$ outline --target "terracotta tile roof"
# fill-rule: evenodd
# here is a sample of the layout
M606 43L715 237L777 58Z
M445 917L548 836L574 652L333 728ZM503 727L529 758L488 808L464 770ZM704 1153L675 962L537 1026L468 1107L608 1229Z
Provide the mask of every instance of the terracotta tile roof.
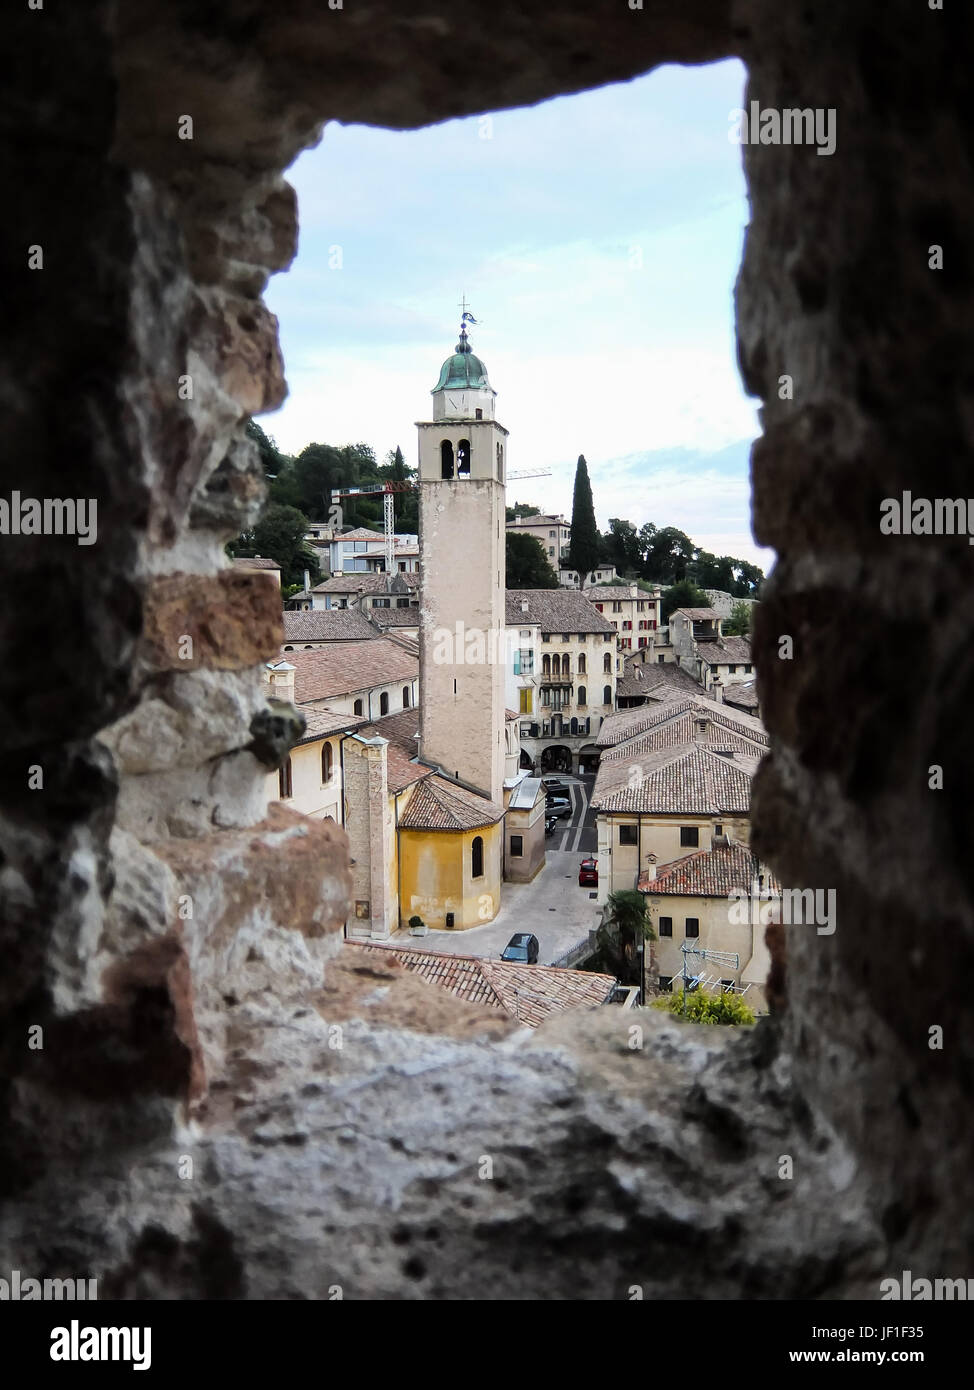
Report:
M384 532L377 531L367 528L360 527L355 529L335 535L334 540L338 542L349 541L360 541L373 540L384 546Z
M239 557L233 559L232 564L235 568L279 571L281 567L278 563L269 558L261 557Z
M368 615L367 621L377 628L403 627L420 627L420 610L418 606L412 606L408 608L381 608L369 607L366 611Z
M603 603L607 601L634 600L642 600L654 604L654 593L641 589L635 584L587 585L582 592L585 597L591 601ZM660 591L658 589L654 592L658 595Z
M434 775L432 769L414 762L418 749L417 735L419 724L419 708L409 708L374 721L358 730L363 736L370 737L377 735L387 739L389 746L387 750L387 784L390 791L396 793L415 782Z
M527 1026L536 1027L547 1018L574 1009L598 1007L606 1002L617 984L612 976L545 966L518 964L371 942L346 941L345 945L357 951L380 952L395 959L406 969L466 1002L503 1011Z
M409 572L390 577L383 572L378 573L366 572L349 572L339 575L335 575L315 586L312 592L343 595L362 593L385 593L390 592L388 585L393 579L400 579L408 589L419 588L420 577L417 572Z
M287 653L287 659L295 668L295 704L332 698L379 685L410 680L418 676L418 660L389 640L374 635L370 641L337 641L313 650L295 650Z
M756 683L753 679L746 682L737 682L727 685L724 690L723 704L737 706L745 710L758 708L759 700Z
M703 687L679 665L673 662L662 663L627 661L625 665L625 674L616 680L616 696L642 696L656 704L685 698L689 695L703 695Z
M673 612L685 615L693 620L698 620L717 619L721 616L714 608L678 608Z
M686 745L708 746L712 749L732 749L754 758L763 756L765 745L758 743L751 734L743 734L727 725L727 721L717 722L708 718L706 733L700 734L697 728L700 712L693 707L669 716L654 727L602 752L602 763L631 762L643 753Z
M511 626L537 624L543 633L615 633L615 629L582 594L572 590L532 590L506 590L506 623ZM528 603L527 613L522 611L522 602Z
M699 693L664 704L656 704L619 711L606 717L599 731L596 744L599 748L615 747L690 709L698 710L697 715L743 737L748 737L762 748L769 747L768 736L760 720L737 710L733 710Z
M461 831L490 826L501 820L505 814L504 808L435 774L423 782L412 795L399 821L400 828L428 830Z
M696 645L696 653L710 665L737 664L750 664L752 660L750 639L742 636L721 637L717 642L698 641Z
M374 638L375 632L362 612L356 608L298 611L285 611L283 615L284 643L307 641L361 640Z
M316 709L302 710L306 719L306 731L295 746L314 741L344 731L359 730L365 722L362 717L320 708Z
M672 862L659 869L655 879L650 878L647 870L639 874L638 890L649 895L671 895L727 898L732 892L749 892L756 873L764 874L762 889L780 894L780 884L763 866L755 867L755 859L748 847L732 839L726 847L714 847L699 851Z
M519 517L506 523L506 527L523 526L553 525L567 526L570 530L570 523L565 517L546 514L538 514L529 516Z
M740 752L726 758L708 746L683 746L642 753L627 759L601 763L591 799L592 809L620 813L708 815L749 814L750 786L759 761Z
M512 722L520 720L523 716L517 711L509 709L505 709L505 722Z

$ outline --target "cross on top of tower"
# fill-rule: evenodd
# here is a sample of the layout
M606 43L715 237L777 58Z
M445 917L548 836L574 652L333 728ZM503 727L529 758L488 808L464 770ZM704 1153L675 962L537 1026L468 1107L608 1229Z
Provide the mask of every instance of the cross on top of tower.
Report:
M477 321L467 307L466 296L462 295L458 306L461 310L460 339L455 349L456 353L469 353L471 350L467 335L466 327L467 323L477 324Z

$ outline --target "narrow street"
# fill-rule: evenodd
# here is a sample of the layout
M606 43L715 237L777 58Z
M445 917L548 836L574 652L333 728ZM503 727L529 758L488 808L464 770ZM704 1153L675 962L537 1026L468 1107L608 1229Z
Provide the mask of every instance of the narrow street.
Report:
M431 931L426 937L414 938L406 930L392 934L392 942L439 952L497 958L515 931L532 932L539 940L539 964L550 964L568 952L598 925L599 917L594 888L578 886L578 868L582 858L595 852L597 841L594 815L588 806L595 775L564 776L572 803L572 817L566 817L546 842L546 865L530 884L503 883L502 908L494 920L483 926L460 931Z

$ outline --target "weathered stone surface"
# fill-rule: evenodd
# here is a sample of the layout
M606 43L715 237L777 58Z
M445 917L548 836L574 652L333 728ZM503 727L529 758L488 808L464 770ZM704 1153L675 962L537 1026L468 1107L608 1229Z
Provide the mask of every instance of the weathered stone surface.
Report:
M206 578L183 573L154 579L147 590L144 611L144 628L139 657L145 668L154 672L191 671L200 668L240 670L277 655L282 639L280 592L270 575L258 572L229 570Z
M967 1157L974 1051L967 982L974 975L968 762L972 548L878 539L878 501L901 490L966 497L974 432L970 341L974 204L967 100L970 13L897 1L787 8L764 0L646 0L646 7L496 3L485 27L445 0L345 7L232 0L222 7L143 1L7 16L9 48L28 60L9 76L12 243L44 243L45 269L7 277L5 421L13 487L46 496L98 497L98 544L27 537L1 546L4 660L0 681L9 800L0 823L4 1029L0 1043L0 1194L0 1265L57 1273L88 1268L119 1296L318 1297L340 1283L350 1297L621 1297L636 1282L648 1297L875 1297L880 1272L960 1269L971 1242L972 1180ZM738 1038L649 1017L644 1051L629 1050L614 1011L497 1038L492 1021L416 994L417 981L353 978L333 957L350 887L342 832L277 813L260 829L265 769L248 749L255 710L236 682L275 651L281 632L261 576L216 575L223 542L253 510L263 485L240 436L245 414L283 398L274 324L258 295L294 252L295 216L281 173L327 118L406 127L627 79L663 61L698 62L741 53L760 104L838 108L838 149L826 159L806 147L749 146L744 152L753 211L737 295L741 371L763 403L764 438L753 455L756 534L780 553L754 646L773 750L756 784L754 842L787 883L836 888L840 919L834 938L787 926L772 939L777 1020ZM195 665L227 676L195 687L212 729L181 705ZM45 767L44 793L28 791L24 765ZM193 661L178 659L173 637L197 638ZM27 1051L32 1024L44 1025L50 1046ZM795 659L777 660L780 633L796 637ZM795 1158L794 1183L775 1176L782 1152ZM944 245L944 272L928 270L929 245ZM944 790L929 790L929 765L944 766ZM794 400L779 398L780 375L794 378ZM195 916L172 916L187 890Z

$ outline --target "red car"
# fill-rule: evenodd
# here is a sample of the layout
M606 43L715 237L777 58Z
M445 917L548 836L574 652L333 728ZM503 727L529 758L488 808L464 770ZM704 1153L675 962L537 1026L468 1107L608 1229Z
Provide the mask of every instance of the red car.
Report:
M598 886L598 873L597 860L593 858L587 858L582 860L579 870L578 882L580 886L590 885L594 886Z

